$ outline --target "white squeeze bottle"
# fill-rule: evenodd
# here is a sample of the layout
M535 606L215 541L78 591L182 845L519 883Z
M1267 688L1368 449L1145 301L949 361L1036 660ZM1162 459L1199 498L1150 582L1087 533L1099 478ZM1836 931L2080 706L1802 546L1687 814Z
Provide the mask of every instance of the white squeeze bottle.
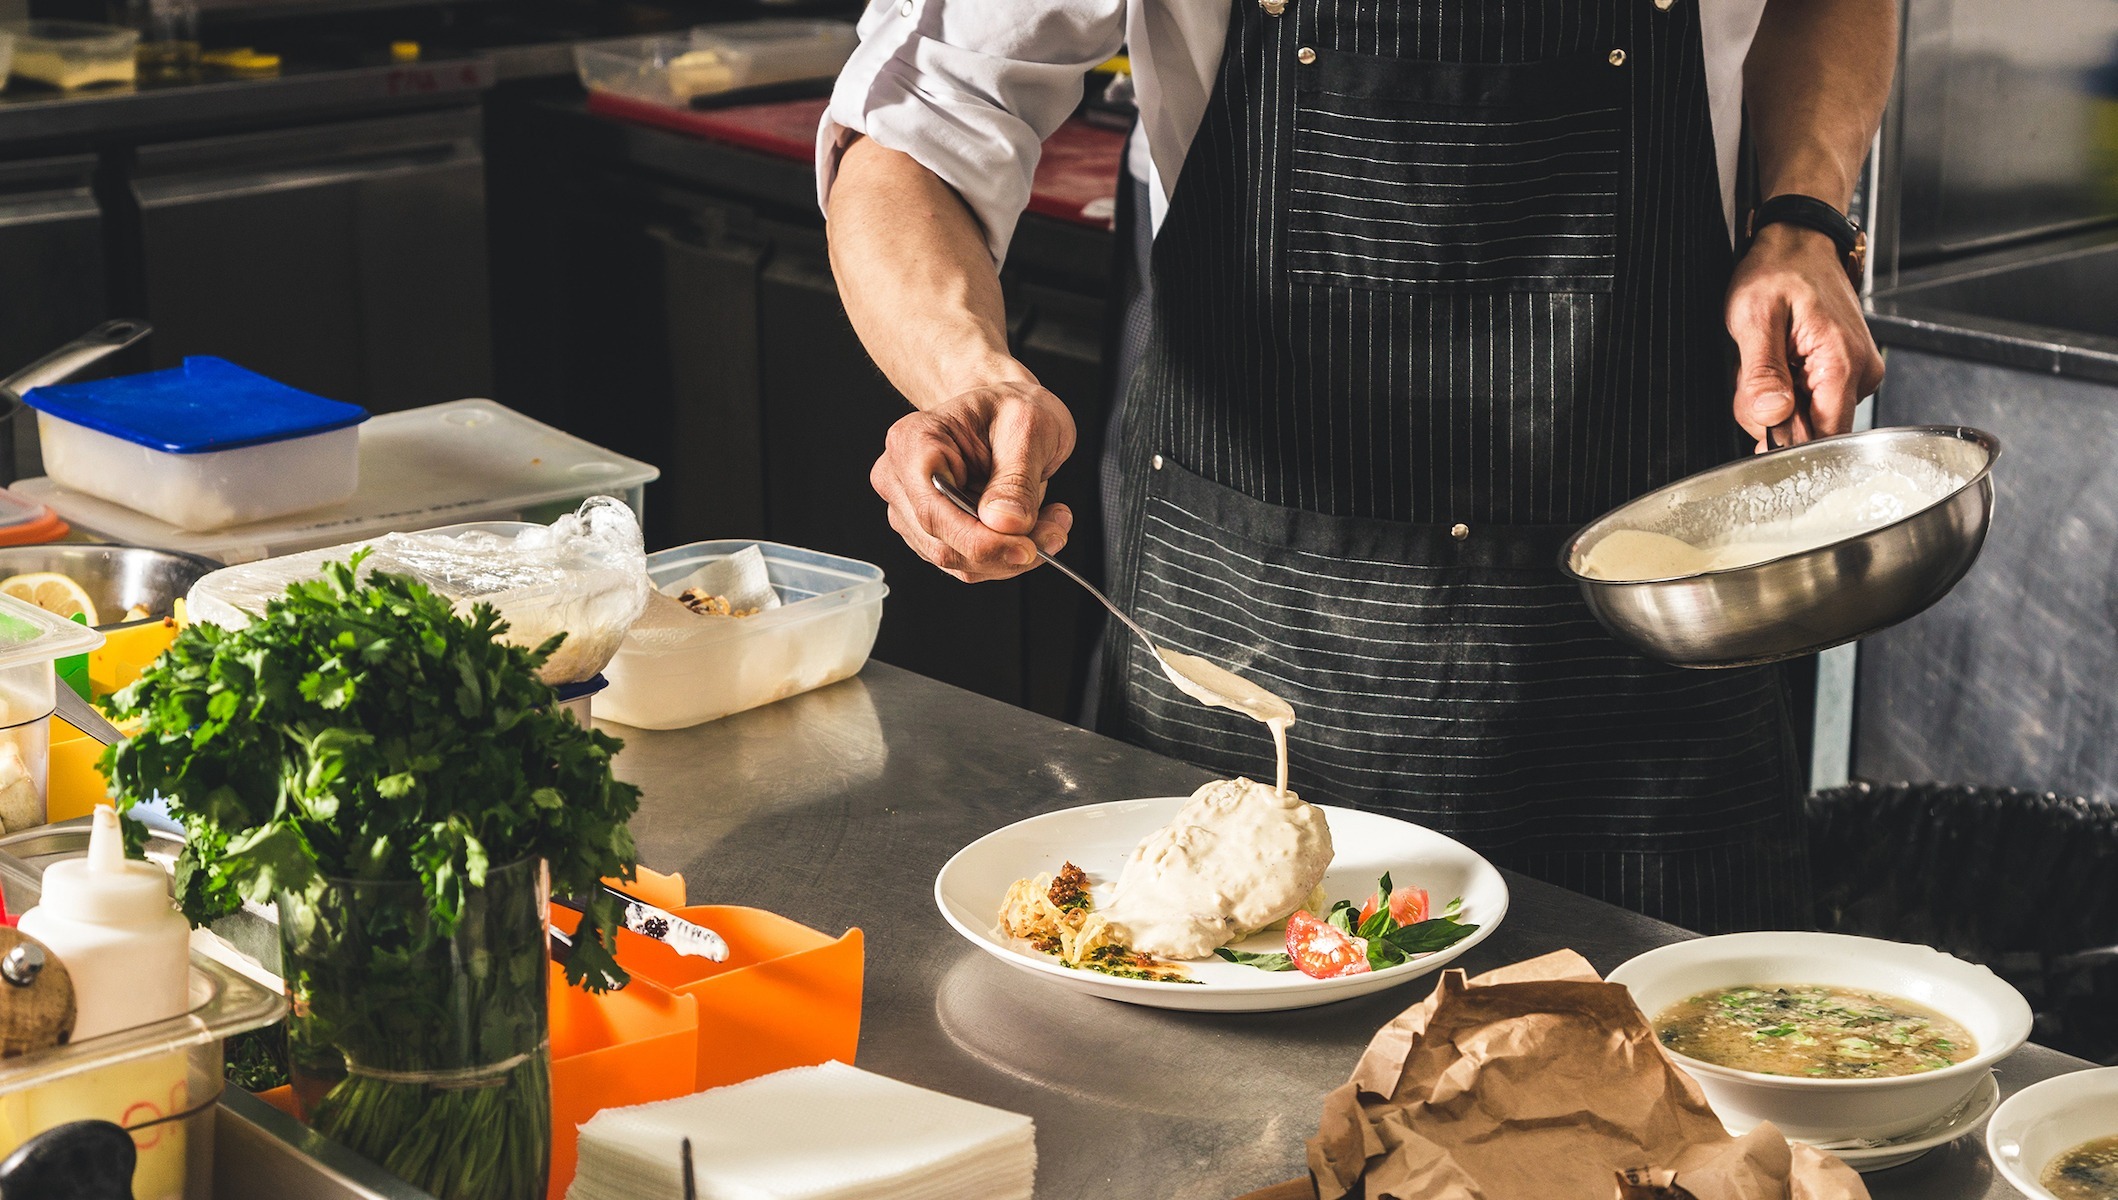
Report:
M124 857L118 814L111 806L96 807L87 857L51 863L44 872L40 903L22 915L17 928L44 944L68 970L76 994L77 1019L71 1043L177 1016L189 1010L189 925L172 902L167 874L156 864ZM102 1119L131 1129L138 1156L133 1179L134 1200L183 1200L187 1169L186 1132L181 1123L165 1121L191 1109L187 1052L177 1051L124 1062L28 1090L26 1125L32 1132L74 1120ZM0 1142L16 1141L0 1131Z
M19 931L42 942L65 966L73 982L78 1009L72 1042L177 1016L189 1009L189 925L171 901L168 875L155 863L125 858L116 810L106 804L96 807L87 857L53 862L44 871L40 902L20 917Z

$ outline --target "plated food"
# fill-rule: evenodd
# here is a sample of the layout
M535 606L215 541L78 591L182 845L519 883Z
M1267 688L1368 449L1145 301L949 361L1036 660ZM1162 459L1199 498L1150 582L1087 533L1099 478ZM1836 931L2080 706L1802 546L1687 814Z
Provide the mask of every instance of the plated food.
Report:
M1823 1144L1892 1141L1927 1130L1956 1112L1989 1082L1991 1068L2027 1040L2032 1014L2021 994L1987 969L1923 946L1823 933L1746 933L1691 940L1658 948L1622 964L1607 977L1628 987L1643 1013L1653 1014L1665 1047L1700 1084L1717 1113L1738 1133L1769 1120L1791 1139ZM1815 1046L1786 1045L1806 1036Z
M2003 1177L2019 1191L2038 1200L2118 1200L2118 1067L2069 1073L2035 1083L2010 1097L1993 1115L1986 1130L1987 1150Z
M1070 861L1057 872L1015 881L999 906L1000 929L1067 966L1137 980L1180 984L1195 983L1184 963L1209 957L1270 972L1293 971L1324 980L1394 966L1454 945L1478 927L1458 920L1461 899L1430 921L1428 893L1419 887L1396 888L1386 872L1364 904L1344 899L1329 905L1320 884L1333 856L1330 826L1322 811L1290 793L1238 778L1205 784L1165 825L1147 835L1128 856L1107 908L1095 904L1090 876ZM1230 942L1268 930L1285 930L1284 950L1259 952L1229 949Z
M1682 1055L1731 1068L1770 1074L1838 1079L1898 1076L1944 1068L1974 1056L1976 1042L1963 1027L1942 1014L1913 1002L1865 991L1812 984L1744 984L1699 993L1664 1009L1651 1022L1664 1046Z
M1170 826L1196 796L1108 802L1043 814L997 830L959 851L936 877L936 902L951 925L980 949L1014 969L1042 975L1081 993L1152 1006L1207 1011L1258 1011L1304 1007L1384 989L1434 971L1485 939L1504 917L1508 902L1507 885L1490 863L1451 838L1394 817L1329 806L1313 806L1332 838L1332 857L1313 886L1293 904L1312 921L1274 921L1214 949L1228 952L1192 959L1155 958L1148 971L1181 972L1184 981L1070 966L1055 953L1008 931L1000 914L1004 901L1060 906L1051 893L1069 864L1076 867L1090 913L1112 913L1121 875L1141 843ZM1373 933L1386 921L1405 929L1374 892L1385 874L1406 886L1393 885L1396 915L1413 916L1416 887L1447 904L1461 896L1457 911L1423 914L1429 927L1418 936L1434 936L1443 915L1454 926L1447 944L1415 952L1401 952ZM1358 961L1341 957L1340 969L1320 975L1304 973L1289 946L1290 933L1321 939L1320 947L1360 938ZM1326 906L1318 892L1339 902Z

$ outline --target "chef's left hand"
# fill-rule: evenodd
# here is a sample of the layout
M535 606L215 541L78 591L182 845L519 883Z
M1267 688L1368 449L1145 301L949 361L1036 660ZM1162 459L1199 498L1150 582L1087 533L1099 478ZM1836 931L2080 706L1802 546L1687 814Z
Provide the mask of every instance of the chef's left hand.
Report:
M1727 299L1726 322L1741 354L1734 405L1735 419L1765 450L1769 433L1777 428L1776 444L1788 444L1849 431L1857 402L1880 387L1884 366L1834 243L1820 232L1776 223L1761 230L1736 269Z

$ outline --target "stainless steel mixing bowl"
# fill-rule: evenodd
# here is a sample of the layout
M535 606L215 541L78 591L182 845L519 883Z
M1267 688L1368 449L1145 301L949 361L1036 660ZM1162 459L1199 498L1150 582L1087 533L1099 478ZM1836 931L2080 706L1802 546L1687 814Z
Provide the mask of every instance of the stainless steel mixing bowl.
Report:
M1953 426L1906 426L1836 436L1746 459L1699 473L1627 503L1586 526L1567 544L1560 566L1577 583L1594 614L1617 638L1646 656L1687 668L1733 667L1782 660L1849 642L1917 615L1945 595L1969 570L1982 546L1995 502L1990 470L2001 449L1996 438L1979 430ZM1667 533L1698 545L1744 526L1763 490L1803 477L1827 479L1883 465L1895 455L1923 459L1967 481L1937 503L1904 518L1822 547L1745 566L1664 579L1621 581L1590 578L1579 571L1586 552L1611 531L1629 529Z
M143 547L57 543L42 545L0 547L0 579L33 572L54 572L66 575L80 585L98 609L102 629L121 628L131 624L118 619L134 605L146 608L152 621L172 616L174 601L187 595L194 582L222 565L195 555Z

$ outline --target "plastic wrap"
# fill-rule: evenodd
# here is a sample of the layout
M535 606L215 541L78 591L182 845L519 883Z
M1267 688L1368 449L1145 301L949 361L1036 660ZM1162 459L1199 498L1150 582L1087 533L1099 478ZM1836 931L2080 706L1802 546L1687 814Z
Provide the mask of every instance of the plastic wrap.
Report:
M502 523L450 527L418 533L391 533L375 539L227 568L209 575L193 588L187 603L190 619L238 629L294 582L318 578L325 563L343 561L365 546L372 551L363 566L363 575L380 571L411 576L454 601L464 613L479 602L491 605L509 622L509 642L533 648L559 632L568 636L540 673L545 681L556 685L591 679L611 660L646 604L651 589L639 525L630 508L614 498L594 497L549 526Z

